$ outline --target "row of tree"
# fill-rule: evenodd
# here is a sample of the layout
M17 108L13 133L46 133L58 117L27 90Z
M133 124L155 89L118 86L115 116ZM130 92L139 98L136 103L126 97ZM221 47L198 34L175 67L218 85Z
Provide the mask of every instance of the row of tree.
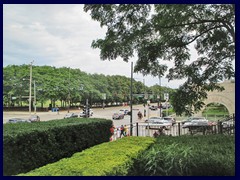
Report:
M106 104L128 102L130 101L130 89L131 79L124 76L116 75L111 76L100 74L90 74L83 72L79 69L73 69L65 67L58 68L49 66L32 66L32 97L34 94L34 83L35 87L37 103L41 103L41 108L50 100L53 107L54 107L56 101L61 101L61 106L65 107L69 105L74 106L84 105L87 98L90 105L100 105L104 102ZM30 69L29 65L10 65L3 68L3 94L4 106L22 106L28 104L29 95ZM148 98L153 102L159 101L159 97L161 97L161 101L164 101L163 94L167 92L171 95L175 90L165 87L161 87L157 85L150 87L145 86L142 82L133 80L133 103L144 103L146 100L143 94L149 94Z

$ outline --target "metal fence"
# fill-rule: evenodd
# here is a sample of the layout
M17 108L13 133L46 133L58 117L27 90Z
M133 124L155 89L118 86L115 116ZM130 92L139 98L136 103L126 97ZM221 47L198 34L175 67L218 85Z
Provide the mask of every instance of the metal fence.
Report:
M235 134L235 118L234 113L233 115L226 117L206 126L190 126L184 129L181 122L179 122L168 129L164 129L163 131L164 135L174 136L189 135L202 134L200 135L217 134L222 134L231 135ZM148 123L136 123L132 124L132 136L148 136L153 137L157 133L159 134L160 128L161 130L162 125L158 124L154 124L149 125ZM121 136L121 132L120 128L115 129L112 139L115 140L124 136L126 136L130 135L130 125L131 124L127 125L127 130L124 135L122 134Z

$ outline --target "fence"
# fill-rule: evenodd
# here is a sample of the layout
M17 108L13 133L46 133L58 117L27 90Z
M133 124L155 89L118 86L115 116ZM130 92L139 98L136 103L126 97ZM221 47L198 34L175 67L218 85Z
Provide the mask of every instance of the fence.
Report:
M206 126L190 126L186 128L183 128L183 126L181 122L179 122L169 128L165 128L163 133L166 135L172 136L191 135L200 134L204 135L213 134L225 134L230 135L235 134L235 118L234 114L231 116L229 116L209 124ZM162 125L158 124L140 123L133 123L132 126L132 136L146 136L155 137L153 136L161 130L162 130ZM115 140L122 137L120 128L116 128L118 129L115 129L114 134L112 138ZM127 130L126 135L129 135L130 131L130 125L127 125Z

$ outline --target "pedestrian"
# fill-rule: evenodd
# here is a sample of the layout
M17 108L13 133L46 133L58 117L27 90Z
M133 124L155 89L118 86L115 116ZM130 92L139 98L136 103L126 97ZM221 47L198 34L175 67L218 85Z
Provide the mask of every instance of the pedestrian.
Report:
M115 128L113 124L110 129L111 137L110 136L110 141L113 141L114 132Z
M155 139L156 138L159 136L159 135L157 131L155 131L153 135Z
M124 136L127 136L128 134L128 129L126 125L124 125Z
M56 109L58 116L59 114L59 107L57 105Z
M139 111L137 115L138 115L138 119L141 120L143 115L141 115L143 114Z
M124 137L124 127L125 126L121 125L120 130L120 139L123 135Z
M160 127L159 131L159 135L165 135L165 131L164 127Z

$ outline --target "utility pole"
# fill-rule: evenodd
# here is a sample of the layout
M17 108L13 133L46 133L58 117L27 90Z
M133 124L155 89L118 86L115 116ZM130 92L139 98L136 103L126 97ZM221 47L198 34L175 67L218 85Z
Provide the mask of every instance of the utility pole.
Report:
M161 107L162 109L161 100L161 76L159 74L159 82L160 90L159 101L159 105L160 109L159 107L160 111L160 117L162 117Z
M68 85L68 114L70 110L70 66L69 68L69 72Z
M36 88L35 79L34 82L34 114L36 114Z
M132 136L132 127L133 129L132 124L132 114L133 116L132 107L132 101L133 97L132 99L133 95L132 93L134 92L132 92L133 86L132 88L133 84L133 62L131 62L131 80L130 95L130 113L131 111L130 116L130 136Z
M31 94L32 87L31 89L32 85L32 65L34 61L34 59L30 64L30 77L29 82L30 80L29 85L29 113L31 116L31 97L32 99Z

